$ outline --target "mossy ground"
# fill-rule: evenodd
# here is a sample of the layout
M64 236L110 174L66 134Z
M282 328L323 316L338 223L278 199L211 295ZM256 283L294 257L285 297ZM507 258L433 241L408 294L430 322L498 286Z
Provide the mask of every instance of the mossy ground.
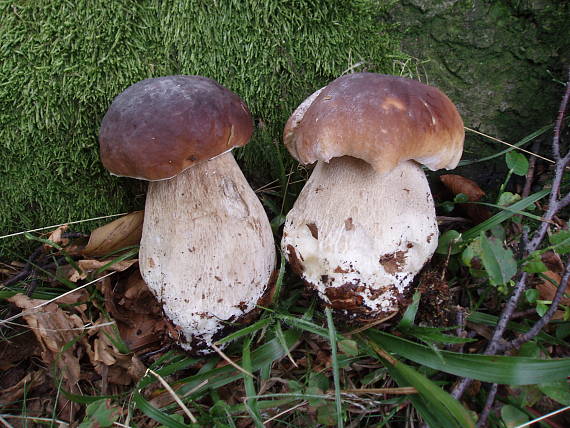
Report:
M178 0L158 1L60 0L0 1L0 145L2 152L0 191L0 234L140 208L144 200L144 185L135 181L110 177L99 163L97 136L100 120L114 97L131 84L144 78L175 74L196 74L211 77L240 95L252 110L258 128L252 143L237 154L249 179L263 182L277 177L286 156L279 146L281 130L290 112L310 93L338 76L353 64L364 61L357 71L391 71L392 61L402 58L394 29L381 23L378 17L390 2L355 0L338 2L302 0L294 2L250 0L198 1ZM21 245L21 241L6 239L0 241L0 258L12 258L9 250Z

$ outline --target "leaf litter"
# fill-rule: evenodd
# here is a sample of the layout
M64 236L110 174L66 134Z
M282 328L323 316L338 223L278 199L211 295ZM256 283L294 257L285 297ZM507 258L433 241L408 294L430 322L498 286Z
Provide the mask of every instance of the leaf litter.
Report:
M118 393L125 387L135 384L145 373L146 367L134 351L145 351L154 345L159 347L167 327L163 320L160 307L146 286L138 271L137 258L119 258L139 243L142 227L142 212L134 212L94 230L89 240L69 238L67 225L62 225L42 239L41 251L49 253L52 260L75 260L73 264L52 263L52 270L42 269L38 274L50 285L62 278L79 287L84 282L100 278L95 289L90 292L83 288L51 300L32 298L22 290L5 299L18 311L35 340L27 339L28 347L24 357L4 351L0 353L0 367L6 370L2 379L12 370L13 376L0 394L0 408L18 407L17 401L38 391L56 388L59 381L64 391L73 394L84 394L85 382L91 383L99 394ZM59 396L58 408L60 417L72 422L80 406L68 400L64 395L53 392L52 397ZM16 370L17 364L35 355L48 370ZM123 272L123 275L112 281L110 277L101 278L110 272ZM11 330L22 330L23 324L6 323ZM3 271L6 276L17 275L18 269ZM22 269L26 263L19 263Z

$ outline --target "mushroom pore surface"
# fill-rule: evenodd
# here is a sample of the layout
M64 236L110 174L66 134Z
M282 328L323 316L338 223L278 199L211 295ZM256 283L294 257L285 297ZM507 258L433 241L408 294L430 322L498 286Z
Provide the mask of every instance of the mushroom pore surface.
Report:
M348 156L332 159L327 163L319 161L292 209L287 215L282 242L282 248L293 268L311 288L317 291L320 298L335 309L344 312L347 318L379 318L401 308L399 303L414 277L430 259L438 243L438 231L433 200L425 175L414 161L403 162L386 175L378 172L367 162Z
M226 332L230 323L237 322L253 310L268 288L275 264L275 251L272 231L263 207L243 175L230 152L197 164L170 180L151 182L147 194L144 223L140 251L140 268L142 276L163 307L165 314L180 331L179 342L184 349L197 353L205 353L212 344Z

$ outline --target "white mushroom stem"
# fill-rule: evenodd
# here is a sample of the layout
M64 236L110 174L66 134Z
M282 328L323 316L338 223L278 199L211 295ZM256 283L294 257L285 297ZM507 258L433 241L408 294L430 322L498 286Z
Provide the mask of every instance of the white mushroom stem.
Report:
M143 231L140 250L140 270L145 281L162 305L166 316L180 329L180 341L183 348L194 351L206 350L222 334L225 327L252 311L267 290L275 264L275 249L271 227L261 204L249 185L230 152L194 166L172 179L150 183L147 195Z
M335 309L346 310L346 316L377 317L398 309L398 304L414 277L430 259L437 246L438 234L434 204L426 177L418 165L412 161L403 162L387 175L378 174L367 162L351 157L334 158L328 163L318 162L313 172L286 219L282 243L282 248L293 267L310 287L317 291L320 298Z

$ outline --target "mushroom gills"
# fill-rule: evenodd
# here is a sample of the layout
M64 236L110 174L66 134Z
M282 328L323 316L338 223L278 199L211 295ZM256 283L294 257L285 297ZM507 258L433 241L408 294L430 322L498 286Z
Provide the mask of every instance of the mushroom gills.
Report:
M239 168L231 153L226 153L213 159L199 163L170 180L149 183L140 252L140 271L146 283L163 306L164 313L180 331L179 341L183 349L197 353L207 353L215 340L222 336L233 323L238 322L254 309L267 290L275 264L275 251L272 231L264 209Z
M311 288L317 291L320 298L335 309L344 310L347 317L377 318L399 309L399 303L415 276L430 259L437 245L438 231L433 200L426 177L419 166L413 161L403 162L387 174L377 173L367 162L348 156L333 159L328 163L318 162L314 170L286 219L282 243L282 248L293 268Z

